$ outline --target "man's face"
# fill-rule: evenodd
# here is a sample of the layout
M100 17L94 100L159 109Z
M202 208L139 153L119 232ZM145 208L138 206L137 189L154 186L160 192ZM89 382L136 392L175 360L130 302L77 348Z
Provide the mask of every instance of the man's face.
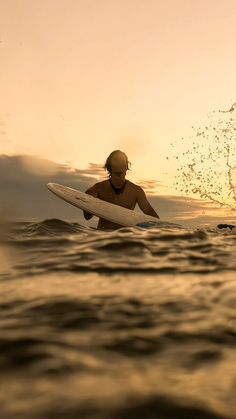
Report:
M125 179L127 168L127 163L125 158L123 158L125 157L121 155L119 156L114 156L112 160L111 169L111 171L112 179L116 181L117 184L121 184L122 185Z

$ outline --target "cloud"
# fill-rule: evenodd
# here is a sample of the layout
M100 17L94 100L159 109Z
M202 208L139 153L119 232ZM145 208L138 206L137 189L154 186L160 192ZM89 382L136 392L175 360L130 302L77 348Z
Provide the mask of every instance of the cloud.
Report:
M0 189L1 193L0 210L0 220L8 218L30 220L48 218L61 218L82 219L82 211L79 210L65 203L52 194L47 188L46 184L49 182L61 183L70 187L84 191L96 180L93 177L81 170L71 168L67 165L60 164L44 159L32 156L15 156L0 155Z
M84 170L77 169L72 167L68 164L60 164L44 159L32 156L18 155L11 156L5 155L0 155L0 189L1 193L0 210L0 223L9 218L26 221L39 220L47 218L58 218L66 220L76 221L93 226L97 226L97 219L95 216L89 223L84 220L82 211L64 202L52 194L46 186L48 182L53 182L63 184L75 189L84 191L96 182L106 177L106 173L102 167L94 163L90 163L88 168ZM211 203L200 200L179 196L161 196L153 194L153 189L159 183L154 180L146 181L142 179L141 183L146 189L148 200L163 220L181 223L188 225L196 226L200 224L212 224L224 221L228 222L231 219L226 219L226 212L219 209ZM137 205L136 210L140 211Z
M104 180L107 178L107 174L105 170L104 169L103 165L101 165L94 163L89 163L89 167L86 169L82 171L84 176L85 175L94 176L99 179Z
M156 194L157 188L161 186L163 189L164 185L160 182L155 180L142 180L144 179L137 181L136 184L137 184L144 189L145 193L149 195Z

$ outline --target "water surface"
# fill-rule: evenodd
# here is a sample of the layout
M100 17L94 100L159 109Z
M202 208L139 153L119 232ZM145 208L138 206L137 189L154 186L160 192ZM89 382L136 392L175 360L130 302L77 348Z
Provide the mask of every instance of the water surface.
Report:
M111 232L99 231L60 220L46 220L38 223L13 223L1 232L0 310L1 330L0 343L1 389L0 396L1 418L45 419L50 418L123 419L209 418L236 418L236 375L234 366L236 362L236 230L156 228L148 230L138 228L125 228Z

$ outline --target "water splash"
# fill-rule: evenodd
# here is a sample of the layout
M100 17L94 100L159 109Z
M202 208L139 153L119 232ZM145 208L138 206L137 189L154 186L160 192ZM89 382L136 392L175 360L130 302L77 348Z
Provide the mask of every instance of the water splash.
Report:
M177 172L175 176L175 189L178 191L187 195L194 194L198 194L202 198L208 199L213 203L215 203L221 207L226 207L236 211L236 120L235 116L236 112L236 103L234 103L229 110L223 111L224 110L214 111L208 117L208 124L202 127L192 127L193 133L188 140L192 141L192 147L183 150L182 154L174 155L169 161L174 159L178 163ZM224 113L225 115L219 118L219 113ZM186 139L182 138L184 147Z
M233 112L236 108L236 103L234 103L229 110L224 111L220 110L218 111L224 113Z

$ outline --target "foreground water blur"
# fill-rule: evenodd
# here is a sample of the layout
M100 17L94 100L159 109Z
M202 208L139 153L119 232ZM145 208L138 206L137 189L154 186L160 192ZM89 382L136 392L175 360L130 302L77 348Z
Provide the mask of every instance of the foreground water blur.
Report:
M236 274L236 230L156 228L146 230L139 228L125 228L111 232L100 231L60 220L46 220L38 223L13 223L1 231L0 258L0 317L1 321L0 352L1 389L0 394L1 418L38 419L60 418L115 419L236 418Z

